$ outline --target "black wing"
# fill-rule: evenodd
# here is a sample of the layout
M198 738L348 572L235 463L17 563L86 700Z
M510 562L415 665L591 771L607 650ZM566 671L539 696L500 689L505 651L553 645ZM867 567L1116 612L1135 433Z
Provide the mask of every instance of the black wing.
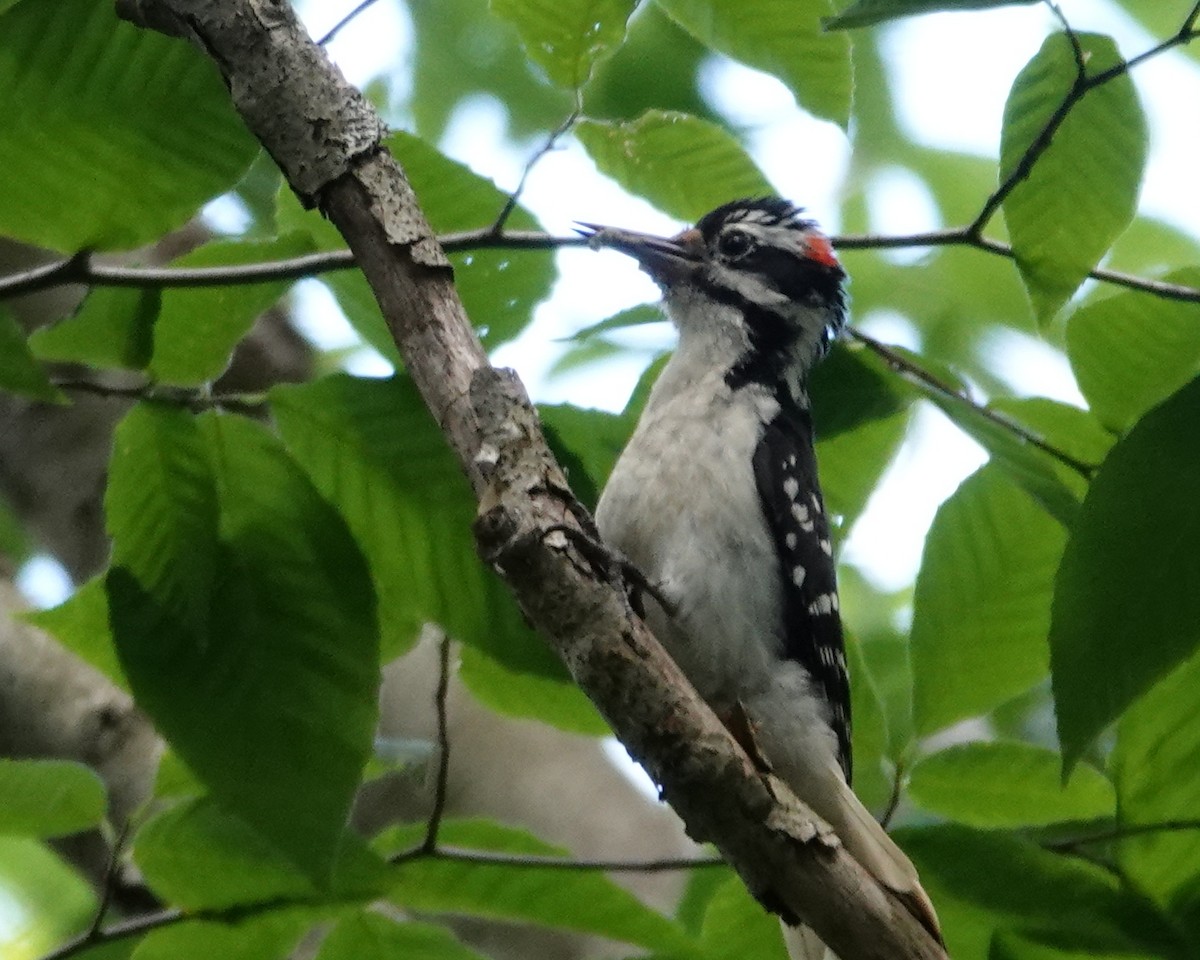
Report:
M837 737L840 763L848 783L851 777L851 713L848 677L831 539L817 475L811 419L806 410L787 409L768 424L755 452L753 463L757 487L767 524L775 542L783 580L785 656L799 662L814 680L818 691L829 704L832 725Z

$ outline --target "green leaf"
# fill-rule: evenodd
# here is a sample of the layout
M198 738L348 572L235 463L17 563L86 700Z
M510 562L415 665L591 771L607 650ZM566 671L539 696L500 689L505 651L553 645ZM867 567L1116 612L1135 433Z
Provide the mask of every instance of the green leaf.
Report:
M966 480L938 510L927 538L915 587L911 641L914 683L914 717L918 734L927 735L965 718L983 714L1042 680L1047 675L1049 656L1047 641L1054 576L1067 538L1064 529L994 465L986 465Z
M225 811L211 798L195 798L159 810L136 834L133 846L134 859L151 889L160 897L187 910L228 909L239 905L314 897L317 892L313 882L267 840L243 821Z
M1135 699L1195 651L1200 639L1200 538L1200 453L1195 442L1195 426L1200 415L1200 380L1195 380L1148 414L1113 449L1093 481L1064 554L1056 582L1050 635L1053 682L1059 734L1067 770L1081 755L1089 743Z
M1003 6L1035 3L1039 0L857 0L836 16L823 18L824 28L830 30L859 28L905 17L945 11L962 11L988 9Z
M436 622L456 638L473 645L516 672L566 681L565 670L543 641L529 629L504 585L478 560L470 527L477 508L468 484L414 387L406 378L367 380L338 375L305 385L274 388L271 404L287 445L317 487L346 520L368 560L384 619L385 650L392 656L412 643L421 624ZM537 701L529 701L525 711L537 714Z
M612 53L624 40L626 24L639 0L490 0L489 7L494 14L512 23L520 34L527 55L544 70L554 85L578 90L586 84L597 62Z
M686 879L686 885L676 912L676 918L688 933L695 936L699 935L709 905L719 890L731 879L736 879L730 868L723 866L716 866L691 870Z
M479 960L480 955L462 945L447 928L411 920L401 922L372 911L361 911L341 919L321 944L315 960L392 960L403 957L421 958L421 960Z
M77 936L95 916L97 905L95 893L89 883L43 842L23 837L0 836L0 884L5 889L6 915L3 943L6 960L49 954L64 942Z
M943 914L962 911L973 927L983 927L986 944L987 927L1011 927L1031 936L1050 937L1062 947L1085 947L1095 952L1133 950L1148 944L1163 948L1169 957L1178 946L1163 917L1135 892L1124 888L1109 871L1081 859L1054 854L1025 839L996 831L983 832L955 824L911 830L897 830L894 835L917 866L923 883ZM960 956L952 928L947 924L948 942L952 956Z
M1067 351L1078 382L1094 413L1110 430L1127 431L1140 416L1170 395L1200 372L1200 304L1169 300L1138 291L1128 291L1085 304L1072 314L1067 325ZM1165 280L1185 285L1200 286L1200 269L1193 268L1170 273Z
M459 677L480 702L499 713L517 717L534 717L561 730L592 736L611 736L611 729L580 689L575 684L542 675L511 670L475 646L465 646L461 648Z
M1032 941L1005 931L998 931L994 938L988 956L988 960L1154 960L1161 955L1151 955L1147 953L1131 953L1126 950L1099 953L1089 949L1063 949Z
M63 394L51 384L47 372L35 359L28 344L24 333L8 311L0 308L0 388L38 400L57 403L66 402Z
M104 819L106 804L105 785L92 770L82 764L64 760L17 760L0 758L0 797L5 798L0 810L0 834L20 835L45 838L68 835L96 826Z
M855 568L844 565L839 570L839 588L848 631L861 651L862 667L859 679L851 676L851 695L865 683L873 691L873 698L868 698L868 716L861 718L869 725L878 726L886 738L880 749L881 759L890 761L883 771L886 776L889 796L896 762L907 756L913 739L912 701L912 677L908 638L896 629L895 623L910 607L911 589L891 594L882 593L869 584ZM881 785L875 771L863 771L863 801L878 809L882 796ZM854 728L858 726L860 710L855 706ZM855 770L855 789L859 788L859 769ZM881 715L877 721L872 716L877 708ZM851 733L857 743L859 735L855 728ZM859 658L851 651L851 665ZM869 758L875 752L872 748L864 756ZM872 731L871 739L878 735L878 731Z
M128 682L120 665L109 624L108 603L103 574L84 583L65 601L55 607L23 614L24 620L54 636L63 646L98 670L122 689L128 689Z
M267 283L226 285L207 288L180 288L163 291L160 315L154 326L152 355L148 371L158 381L173 384L194 385L217 379L228 365L235 347L249 331L257 317L279 300L294 280ZM210 243L172 262L176 267L225 267L290 258L315 249L308 234L296 232L273 240L260 242L233 240Z
M113 566L122 566L199 638L207 634L218 561L218 512L217 487L208 445L191 415L181 409L143 403L132 408L116 429L105 500L106 526L114 541Z
M814 370L808 386L812 400L817 456L827 508L840 522L843 533L854 524L900 446L908 428L911 393L897 388L895 378L888 376L874 356L860 349L839 345Z
M777 917L767 912L749 893L740 878L732 877L727 879L717 890L710 901L704 916L700 938L704 957L714 960L740 960L752 956L758 960L787 960L788 956Z
M1085 484L1081 477L1047 453L1032 446L1010 429L995 422L967 404L931 391L927 395L948 418L987 450L993 463L1066 528L1072 525L1079 511L1079 501Z
M814 424L820 439L828 438L870 421L886 418L906 410L910 402L909 392L897 388L896 377L888 375L874 355L856 347L848 347L839 341L833 347L829 355L813 369L808 386L812 401Z
M19 570L36 552L29 532L5 497L0 494L0 558L10 565L10 569Z
M486 348L490 350L515 337L530 323L534 307L548 296L556 274L553 251L475 250L450 255L455 271L455 287ZM492 223L507 201L509 195L465 166L446 157L424 140L398 131L385 141L403 167L433 228L441 234L459 230L470 230ZM508 229L537 229L538 221L521 206L516 207L507 222Z
M517 30L486 15L480 0L440 0L435 4L413 4L406 8L416 33L411 45L412 90L400 109L414 118L414 131L431 142L440 141L456 109L467 99L483 95L497 99L505 105L509 136L515 140L545 136L545 131L559 122L571 108L570 95L550 85L523 52Z
M164 899L187 910L226 910L240 906L288 900L317 899L321 890L264 836L208 798L194 798L168 807L151 818L135 835L134 858L150 887ZM338 900L370 900L387 890L389 875L385 863L365 847L360 838L346 833L338 850L331 888Z
M617 458L628 441L637 420L627 411L619 415L564 404L560 405L540 405L538 409L549 444L558 461L564 468L573 491L589 510L593 510Z
M199 587L182 604L172 595L178 571L158 570L163 561L147 554L147 547L163 541L173 550L179 531L118 540L115 551L122 564L106 576L111 624L121 662L138 701L187 764L221 803L259 831L319 887L327 882L360 773L371 749L376 717L375 697L379 680L375 603L361 556L340 518L324 503L269 433L247 419L209 414L198 420L216 482L220 510L219 537L205 625ZM163 456L176 439L161 432L142 436L145 449L126 454L132 464ZM109 493L114 502L135 503L129 491L118 489Z
M530 321L534 307L548 296L555 273L553 251L474 250L449 255L455 270L455 287L488 350L517 336ZM407 133L395 132L385 142L401 164L432 227L441 234L479 228L493 222L508 198L490 181L474 173L464 165L451 160L424 141ZM358 269L327 273L323 278L359 335L394 365L401 365L398 353L374 297ZM344 249L345 243L338 231L315 211L303 211L289 189L280 193L278 218L281 229L306 231L321 250ZM506 224L512 229L533 229L538 223L523 207L516 208Z
M284 960L292 955L305 932L322 915L314 909L275 909L243 919L224 922L190 919L181 923L150 931L134 952L132 960L226 960Z
M970 826L985 828L1038 826L1069 821L1083 821L1114 816L1115 798L1112 784L1090 765L1077 766L1070 781L1063 785L1058 752L1014 741L959 743L921 759L910 771L909 794L913 801L925 810Z
M593 118L624 118L636 116L651 108L680 111L701 116L714 117L712 106L706 102L695 81L701 64L710 56L709 52L653 3L642 3L628 24L626 38L612 57L600 63L584 92L584 115Z
M0 137L0 170L22 189L0 192L0 233L43 247L72 253L85 248L128 249L148 242L185 223L209 199L229 189L250 164L257 147L230 104L229 95L212 63L191 45L117 20L113 5L85 0L26 0L8 9L0 19L0 116L4 117L4 135Z
M864 422L852 429L845 429L830 435L818 434L816 449L822 488L827 509L840 523L840 529L845 532L857 520L887 467L892 461L906 434L909 417L907 409L892 415Z
M833 12L831 0L742 0L737 5L711 0L658 0L658 5L704 45L755 68L775 75L787 85L800 105L815 116L848 126L852 93L851 47L847 36L825 32L821 20Z
M1041 439L1089 468L1098 468L1116 441L1116 437L1090 412L1069 404L1043 397L997 397L989 403L990 408L1026 428ZM1086 483L1077 472L1065 465L1057 466L1058 474L1067 486L1082 493L1086 491Z
M578 330L567 339L578 342L592 338L600 334L640 326L669 322L661 309L651 304L641 304L622 311L599 322Z
M1119 864L1135 885L1164 907L1187 905L1194 926L1200 893L1196 886L1200 871L1200 830L1195 819L1200 806L1200 780L1190 774L1200 763L1200 700L1194 695L1200 684L1200 657L1192 656L1125 711L1118 724L1116 744L1111 763L1119 803L1119 828L1129 828L1132 834L1113 845ZM1173 823L1192 827L1136 833L1138 826Z
M1042 324L1047 324L1134 216L1147 150L1147 125L1133 84L1127 73L1088 91L1061 123L1047 149L1003 203L1004 215L1019 269ZM1071 41L1062 33L1050 36L1015 81L1005 107L1001 144L1001 182L1017 171L1026 152L1037 141L1075 82L1076 66ZM1122 63L1114 41L1102 34L1077 33L1090 77Z
M863 644L853 634L846 637L846 654L849 667L853 710L852 734L853 782L855 792L868 808L883 808L890 799L893 786L889 770L885 770L884 759L888 754L889 741L887 720L880 697L864 653Z
M462 582L462 566L479 564L464 556L470 548L470 493L465 481L415 389L407 380L361 380L339 375L304 385L276 387L271 394L272 407L285 443L322 494L342 515L367 559L378 594L384 655L389 659L412 646L423 623L432 621L459 628L461 617L449 625L450 610L484 603L479 590L467 591L479 574Z
M685 953L695 946L677 925L646 906L603 874L592 871L572 871L547 867L484 865L441 860L419 859L400 864L390 899L404 909L437 914L462 914L504 921L518 921L599 935L652 950ZM442 843L456 847L513 855L566 856L565 851L548 845L525 832L485 821L444 821L439 836ZM423 836L424 824L391 832L386 839L397 848L406 849Z
M692 222L717 206L738 197L768 195L775 191L744 149L723 127L687 114L651 110L630 122L581 121L574 132L601 172L613 178L624 188L647 199L674 218Z
M36 330L29 339L30 349L41 359L87 364L91 366L141 370L148 364L153 351L153 333L161 302L161 292L156 289L132 289L100 286L90 291L75 314L56 323Z

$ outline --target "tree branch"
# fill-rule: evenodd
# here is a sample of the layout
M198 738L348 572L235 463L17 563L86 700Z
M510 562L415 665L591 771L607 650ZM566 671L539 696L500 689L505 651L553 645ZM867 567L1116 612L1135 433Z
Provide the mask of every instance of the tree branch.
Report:
M645 861L574 859L529 855L515 855L450 847L425 848L423 843L392 858L388 861L395 865L427 860L467 863L484 868L525 869L546 869L589 872L639 872L650 873L724 867L728 863L720 857L692 858L673 858ZM174 909L145 914L117 922L104 927L94 923L84 933L42 956L41 960L66 960L94 947L142 936L154 930L190 920L228 921L247 918L295 906L311 905L311 899L276 899L227 909L194 911L189 913Z
M490 229L493 235L503 235L504 228L509 218L516 207L523 192L529 176L533 169L543 157L554 149L561 137L571 130L582 114L582 103L577 89L575 106L563 121L553 130L539 149L532 155L523 168L516 187L507 199Z
M324 47L331 43L342 30L378 0L362 0L353 9L344 16L322 37L317 42L318 46Z
M1076 71L1071 86L1059 104L1009 173L1003 178L995 191L988 197L976 218L963 231L968 242L981 238L984 229L995 213L1018 185L1030 175L1037 161L1049 147L1055 134L1080 100L1090 91L1127 73L1134 67L1176 46L1187 43L1196 38L1195 22L1200 13L1200 4L1193 8L1177 32L1173 36L1135 57L1092 75L1087 74L1086 58L1078 37L1056 4L1048 3L1049 7L1062 24L1064 33L1071 46Z
M546 444L536 414L514 376L491 369L455 292L450 267L400 168L382 145L383 127L363 97L347 84L305 34L287 4L272 4L269 25L249 0L121 0L119 11L137 23L189 38L213 59L226 78L235 106L305 203L318 206L345 237L376 297L410 374L457 456L481 504L476 534L482 553L512 588L527 616L542 632L633 754L642 760L697 839L713 841L757 896L791 922L806 921L844 960L937 960L946 956L920 922L871 878L827 829L778 779L758 771L631 610L623 593L570 555L571 547L542 533L553 524L575 524L582 512Z
M846 336L860 343L879 356L893 369L930 391L968 408L980 417L998 426L1068 467L1089 481L1099 466L1081 461L1004 415L976 401L963 391L935 375L897 350L853 327L846 327Z
M1045 840L1040 844L1043 848L1057 852L1075 852L1084 847L1091 845L1119 841L1130 838L1164 833L1200 831L1200 819L1182 819L1148 823L1120 824L1088 834L1068 838Z
M447 701L449 688L451 640L448 634L443 633L439 645L439 671L435 697L435 705L438 751L434 798L433 805L421 849L428 853L436 852L439 831L445 811L449 779L450 747L447 713Z
M96 287L173 288L199 288L303 279L357 266L351 253L344 249L309 254L274 261L210 267L136 267L93 263L87 253L53 262L0 278L0 301L70 283ZM895 249L946 246L967 246L1011 260L1016 256L1010 245L989 238L970 236L966 227L903 235L843 235L830 240L838 250ZM452 253L483 249L553 250L587 245L586 237L556 237L535 231L506 231L495 234L490 227L442 235L437 238L445 251ZM1156 280L1097 267L1087 273L1090 278L1165 299L1186 302L1200 302L1200 288Z
M196 413L212 410L226 410L261 420L266 414L268 403L265 394L215 393L208 389L165 386L147 382L131 385L106 384L95 380L76 378L52 378L52 384L59 389L69 393L83 393L108 399L134 401L154 401L180 407Z

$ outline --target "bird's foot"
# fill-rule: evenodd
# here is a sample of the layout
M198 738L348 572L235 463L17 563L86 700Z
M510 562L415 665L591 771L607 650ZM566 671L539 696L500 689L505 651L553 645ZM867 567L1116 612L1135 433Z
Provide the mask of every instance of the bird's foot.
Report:
M641 618L645 618L644 596L650 596L672 617L675 613L675 606L663 593L659 586L644 575L627 556L602 541L598 534L572 525L554 524L544 529L543 537L561 532L593 568L628 597L631 608Z
M760 725L750 718L742 702L738 699L730 710L720 712L718 716L729 732L744 750L760 773L768 774L774 770L759 746L757 734Z

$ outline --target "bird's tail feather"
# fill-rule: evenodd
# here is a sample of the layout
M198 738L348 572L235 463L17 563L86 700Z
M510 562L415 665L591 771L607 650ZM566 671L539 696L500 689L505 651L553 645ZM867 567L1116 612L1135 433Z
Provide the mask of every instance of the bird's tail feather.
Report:
M784 940L790 960L839 960L810 928L805 926L792 926L781 922Z
M933 904L921 885L917 872L911 861L858 799L849 786L843 783L844 795L840 809L844 814L842 822L831 824L849 853L888 890L893 893L936 939L941 942L940 926Z

